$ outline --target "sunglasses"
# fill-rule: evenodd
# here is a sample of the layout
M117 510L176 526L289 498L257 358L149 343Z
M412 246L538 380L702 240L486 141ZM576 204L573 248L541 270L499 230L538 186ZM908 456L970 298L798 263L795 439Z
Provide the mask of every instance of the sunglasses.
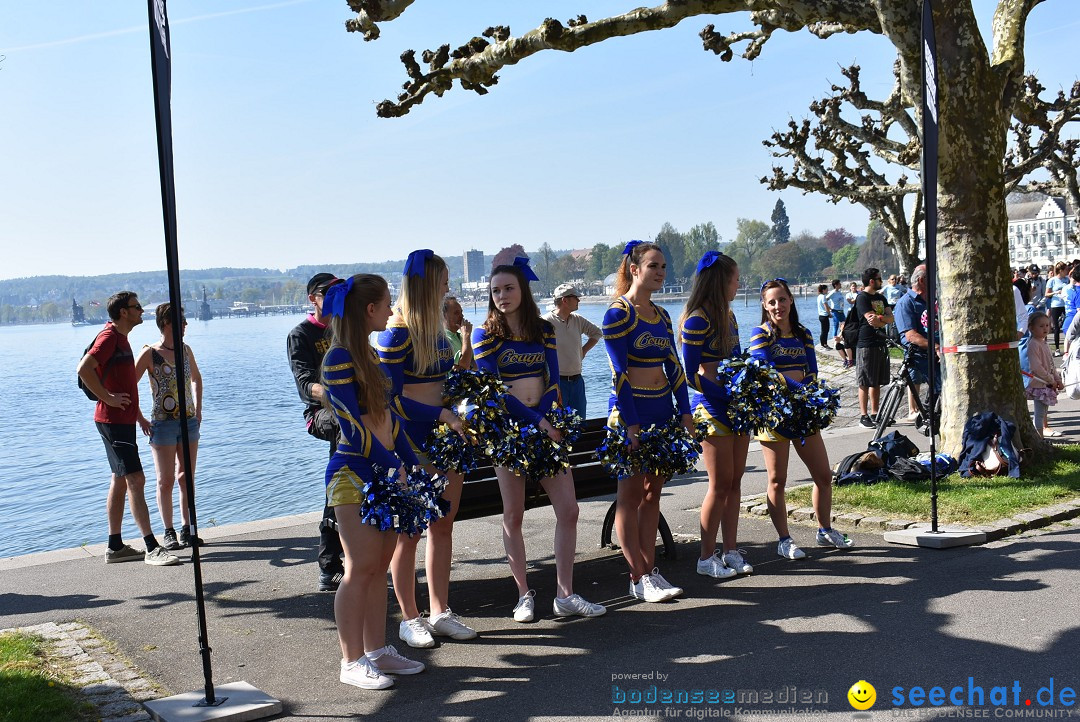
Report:
M130 309L136 309L141 312L144 310L142 306L137 303L133 305L129 305L125 306L125 308Z

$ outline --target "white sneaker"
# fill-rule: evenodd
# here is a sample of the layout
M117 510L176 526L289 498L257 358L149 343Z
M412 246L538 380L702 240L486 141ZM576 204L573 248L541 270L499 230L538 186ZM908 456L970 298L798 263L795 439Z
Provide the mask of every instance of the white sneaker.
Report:
M553 604L553 611L556 616L572 616L595 617L600 616L606 613L606 608L599 604L589 602L581 597L579 594L574 594L565 598L555 598Z
M478 635L475 631L462 622L460 617L447 608L443 613L429 618L426 622L430 632L436 636L447 636L455 640L461 641L473 639Z
M795 543L790 537L779 541L777 547L777 554L781 557L794 560L804 558L806 555Z
M635 598L654 603L666 601L671 598L668 594L666 589L661 589L655 582L651 574L645 574L636 582L631 582L630 589L630 595Z
M398 653L395 647L391 645L387 645L382 648L366 654L368 661L378 671L384 674L411 675L424 671L425 665L419 661L411 660Z
M753 567L745 561L741 550L735 549L724 553L721 558L726 567L733 570L738 574L749 574L753 572Z
M146 552L144 558L144 563L154 566L170 566L179 565L181 562L179 558L165 550L164 546L158 545L152 550Z
M341 660L340 682L364 689L384 689L393 686L394 682L391 678L383 674L368 661L366 657L353 661Z
M727 567L717 552L706 559L697 561L696 570L698 574L720 579L735 576L737 571Z
M531 622L534 620L535 606L535 591L530 589L524 596L520 597L513 610L513 617L516 622L523 623Z
M435 646L435 642L427 626L420 617L408 620L403 620L399 625L399 639L414 648L429 648Z
M654 567L651 574L652 579L656 586L665 591L668 595L668 600L682 595L684 590L680 587L675 586L671 584L659 573L658 568Z
M844 534L834 529L825 530L819 529L816 536L816 541L819 546L832 546L840 549L854 547L854 541L850 539Z

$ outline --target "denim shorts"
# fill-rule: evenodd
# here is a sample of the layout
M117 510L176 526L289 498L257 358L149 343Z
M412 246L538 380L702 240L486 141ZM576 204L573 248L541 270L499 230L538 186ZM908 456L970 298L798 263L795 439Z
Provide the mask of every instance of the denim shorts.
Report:
M155 420L151 422L150 445L155 446L172 446L181 444L181 428L179 419L170 419L168 420ZM194 417L187 419L188 437L190 442L199 441L199 435L200 422Z

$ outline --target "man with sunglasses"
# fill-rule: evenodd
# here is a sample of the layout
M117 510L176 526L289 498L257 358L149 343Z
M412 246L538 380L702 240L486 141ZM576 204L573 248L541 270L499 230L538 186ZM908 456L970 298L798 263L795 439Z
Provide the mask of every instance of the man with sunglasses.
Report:
M339 429L335 414L323 406L324 390L321 381L322 360L331 343L330 331L322 310L326 290L342 281L332 274L323 272L314 275L307 283L308 298L313 308L307 317L291 330L287 338L287 348L290 366L300 398L305 404L304 416L309 434L330 442L330 457L335 453ZM324 499L323 518L319 528L320 536L318 559L320 570L317 591L336 591L343 574L343 548L337 531L333 507L327 506Z
M884 327L894 322L893 314L880 291L882 287L882 277L879 269L871 267L864 271L862 277L864 288L857 296L855 306L860 321L856 357L856 377L859 388L858 395L860 410L859 424L865 428L875 428L881 386L888 383L890 370L889 358Z
M171 554L160 545L153 534L144 493L145 479L137 446L136 427L139 415L138 391L134 360L128 337L131 330L142 322L143 309L133 292L126 291L111 295L106 304L110 319L79 363L77 372L85 387L97 397L94 419L106 449L112 475L107 500L107 512L109 531L106 564L141 560L152 566L172 566L180 563L179 558ZM135 523L143 537L146 551L140 551L123 543L121 534L125 495Z

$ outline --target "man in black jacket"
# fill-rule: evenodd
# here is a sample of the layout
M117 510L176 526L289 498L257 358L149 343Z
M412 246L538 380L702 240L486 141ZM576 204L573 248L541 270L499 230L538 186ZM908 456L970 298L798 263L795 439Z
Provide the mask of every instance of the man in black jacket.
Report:
M325 291L331 286L342 281L329 273L318 273L309 280L307 287L309 301L314 305L308 317L291 330L287 338L287 348L290 365L301 400L305 403L304 416L309 434L330 442L330 456L335 453L339 431L336 415L322 405L324 389L320 382L322 360L331 343L330 332L322 312ZM334 508L324 505L323 519L321 523L318 561L320 569L318 591L336 591L343 574L343 549L335 526Z

